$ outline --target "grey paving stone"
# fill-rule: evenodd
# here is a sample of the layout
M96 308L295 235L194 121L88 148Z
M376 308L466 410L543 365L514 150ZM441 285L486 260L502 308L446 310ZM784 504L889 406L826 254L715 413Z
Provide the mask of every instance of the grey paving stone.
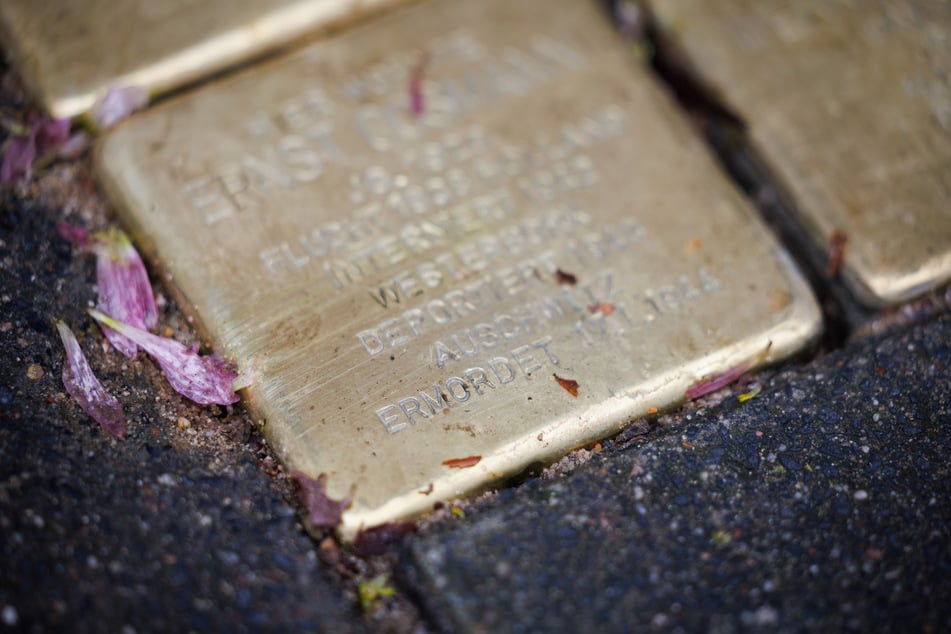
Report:
M312 542L299 529L292 507L285 502L276 479L266 474L272 459L253 432L244 409L200 408L167 390L155 366L141 356L129 361L102 346L103 340L84 312L93 298L93 259L77 254L57 236L53 224L58 212L10 194L0 197L0 588L0 632L162 632L363 631L360 618L341 586L320 561ZM105 435L66 394L59 377L64 355L51 318L64 318L76 331L101 379L122 401L131 425L125 442L118 442ZM177 323L177 314L163 315L163 323Z
M429 614L444 630L481 632L776 631L947 631L951 624L951 435L951 315L945 314L889 338L866 340L805 366L774 375L757 397L741 405L734 397L624 451L602 453L571 474L555 481L532 481L468 512L469 518L452 529L415 538L404 550L404 572Z

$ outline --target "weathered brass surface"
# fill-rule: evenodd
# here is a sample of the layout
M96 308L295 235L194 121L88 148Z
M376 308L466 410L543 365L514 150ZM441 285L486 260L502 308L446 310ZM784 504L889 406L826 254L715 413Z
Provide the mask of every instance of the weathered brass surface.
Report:
M47 111L57 117L74 116L88 111L111 85L141 86L152 92L165 91L287 43L317 29L335 26L400 0L153 0L3 0L0 4L0 40Z
M823 248L833 243L836 230L848 240L842 272L855 293L872 306L901 301L951 279L951 2L931 0L725 0L652 0L651 4L661 24L679 42L698 71L749 124L752 139L792 196L808 231Z
M258 362L261 377L246 396L271 443L290 468L328 476L329 493L335 499L356 492L340 532L348 538L359 528L430 510L434 504L501 481L534 462L555 459L567 450L615 432L634 417L675 405L697 380L741 364L779 359L806 344L820 328L817 306L797 272L654 82L619 43L593 3L570 0L440 0L398 12L321 42L288 59L189 95L126 122L103 140L97 160L102 179L141 243L168 271L224 353L245 366ZM411 115L409 79L424 59L424 109Z

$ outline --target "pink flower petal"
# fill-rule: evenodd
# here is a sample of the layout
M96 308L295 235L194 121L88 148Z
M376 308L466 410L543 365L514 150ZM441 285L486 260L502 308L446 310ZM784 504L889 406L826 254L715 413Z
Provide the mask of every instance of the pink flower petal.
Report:
M82 155L87 150L90 145L90 136L81 130L68 137L57 149L57 155L59 159L70 160L75 159Z
M646 22L643 8L639 6L631 0L619 0L616 4L614 9L615 19L622 34L627 37L640 37L644 33L646 26Z
M293 471L292 476L300 487L301 502L306 506L310 523L317 527L328 528L334 528L340 521L343 512L350 504L352 495L338 501L329 498L326 493L326 483L327 475L323 473L314 479L299 471Z
M736 381L750 370L751 364L745 362L737 365L724 372L715 374L704 378L693 385L687 390L685 396L687 400L694 400L718 390Z
M56 325L66 350L67 362L63 367L62 380L67 391L86 413L101 425L104 430L118 439L123 440L127 425L122 407L118 400L104 388L94 374L78 342L69 327L63 321L57 321Z
M38 117L30 120L27 132L11 139L0 165L0 184L23 183L31 177L34 163L50 152L56 152L68 141L71 122L67 119L53 119Z
M81 227L62 221L57 221L56 228L59 235L65 240L82 249L88 248L90 244L90 237L89 232Z
M170 385L180 394L200 404L232 404L240 399L234 390L233 382L237 375L225 362L214 356L199 356L195 349L189 349L182 344L172 339L159 337L139 328L116 320L97 310L89 310L90 315L101 324L116 331L139 346L158 363Z
M33 121L32 126L36 136L36 147L37 155L41 156L50 151L58 151L60 147L68 141L71 124L71 120L67 118L55 119L41 118Z
M746 374L755 366L765 361L772 346L772 341L769 341L765 348L752 359L739 363L726 371L705 377L686 390L685 397L688 401L696 399L716 391L736 381Z
M410 70L409 84L410 112L414 117L419 117L424 113L425 107L425 102L422 84L426 67L428 63L428 53L424 52L420 52L419 57L415 65Z
M158 311L146 270L140 256L124 233L116 228L111 228L93 235L92 249L97 254L97 282L99 293L99 308L117 320L143 330L150 330L156 326L158 319ZM135 342L106 327L103 332L115 348L130 358L136 354L137 348Z
M12 138L0 164L0 184L19 184L28 180L32 174L32 166L36 156L36 149L35 134L31 133L29 135Z
M57 222L57 230L61 237L82 249L94 251L97 256L97 281L99 292L99 308L123 322L145 330L154 329L158 319L158 311L148 276L141 258L126 235L115 227L91 235L80 227L63 222ZM136 343L107 327L103 327L103 331L113 346L128 357L134 356L137 351Z
M147 90L137 86L111 86L104 96L93 105L90 115L98 127L105 129L110 127L148 105L149 97Z

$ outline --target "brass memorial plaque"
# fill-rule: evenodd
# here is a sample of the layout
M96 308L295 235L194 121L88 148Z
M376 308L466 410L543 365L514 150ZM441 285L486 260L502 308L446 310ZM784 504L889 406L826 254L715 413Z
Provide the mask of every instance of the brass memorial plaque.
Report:
M153 92L168 90L291 41L315 29L337 25L398 0L134 0L3 0L0 4L0 40L47 111L58 117L71 117L88 111L110 86L138 86Z
M554 460L568 450L615 432L634 417L679 403L698 381L729 369L781 358L804 346L820 329L820 315L806 285L739 193L729 184L663 92L622 46L593 3L570 0L438 0L397 12L313 45L299 54L161 106L122 124L104 139L97 156L101 177L139 241L165 268L223 352L244 366L258 363L261 377L246 395L272 445L289 467L315 477L326 472L331 498L354 494L341 534L430 510L434 504L500 482L536 461Z
M869 305L900 302L951 279L951 2L936 0L725 0L652 0L650 4L662 26L684 49L697 70L748 123L752 139L792 196L808 231L823 248L846 242L842 274L855 293Z

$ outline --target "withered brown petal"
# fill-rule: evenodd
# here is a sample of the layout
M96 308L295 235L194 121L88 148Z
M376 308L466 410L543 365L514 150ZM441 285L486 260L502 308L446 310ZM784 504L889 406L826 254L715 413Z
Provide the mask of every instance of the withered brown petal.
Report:
M326 495L326 483L327 475L323 472L315 479L299 471L295 471L291 475L300 487L300 497L301 501L307 509L309 522L314 526L324 528L333 528L337 526L345 509L351 504L351 494L341 500L334 500Z
M578 279L576 275L562 270L563 269L557 269L555 272L555 278L557 283L563 285L573 285L577 284Z
M453 459L449 459L442 462L442 464L450 468L467 468L475 466L481 461L482 457L478 455L468 456L468 457Z
M552 375L556 382L572 396L577 398L579 391L579 384L576 380L563 378L555 374Z
M362 557L376 556L385 553L389 545L417 531L417 525L413 522L390 522L359 531L354 542L354 548L357 554Z

